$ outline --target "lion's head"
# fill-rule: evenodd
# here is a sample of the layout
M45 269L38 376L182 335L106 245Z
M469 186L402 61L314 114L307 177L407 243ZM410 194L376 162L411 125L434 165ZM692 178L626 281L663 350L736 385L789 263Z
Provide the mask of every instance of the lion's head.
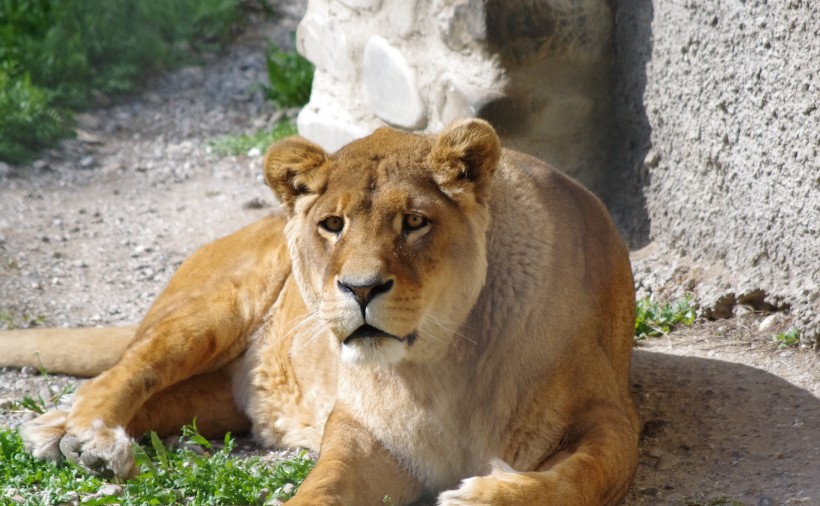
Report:
M493 176L501 151L498 138L489 124L475 119L454 124L435 137L383 129L330 155L305 139L293 137L271 146L264 160L265 179L288 211L286 233L295 275L311 317L305 325L312 326L309 332L329 329L341 346L344 361L365 364L390 364L405 360L416 361L442 355L441 348L449 346L478 297L487 275L486 232L489 222L488 200Z

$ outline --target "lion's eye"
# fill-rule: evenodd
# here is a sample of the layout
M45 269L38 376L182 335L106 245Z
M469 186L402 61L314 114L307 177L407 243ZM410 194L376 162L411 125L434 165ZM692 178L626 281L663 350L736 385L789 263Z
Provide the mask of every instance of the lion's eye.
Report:
M319 222L320 227L329 232L334 233L340 233L344 226L344 222L343 218L336 216L330 216Z
M403 229L406 231L415 231L423 228L430 222L427 218L421 215L415 214L405 214L403 220Z

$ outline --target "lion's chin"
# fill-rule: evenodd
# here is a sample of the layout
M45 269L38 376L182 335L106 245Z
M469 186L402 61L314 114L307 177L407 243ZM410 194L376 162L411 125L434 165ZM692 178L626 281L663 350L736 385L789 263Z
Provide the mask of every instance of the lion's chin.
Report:
M388 333L366 324L360 327L344 340L342 344L341 357L343 362L361 366L386 366L396 364L405 358L407 354L407 348L413 336L403 338Z

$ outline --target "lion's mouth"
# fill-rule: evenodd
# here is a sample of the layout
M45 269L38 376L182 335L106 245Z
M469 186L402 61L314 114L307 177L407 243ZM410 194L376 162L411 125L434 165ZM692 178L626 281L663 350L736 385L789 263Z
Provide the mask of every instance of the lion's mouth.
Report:
M364 324L358 328L344 340L344 344L348 344L357 339L387 338L394 339L400 342L404 342L410 338L415 338L414 334L402 337L391 334L368 324Z

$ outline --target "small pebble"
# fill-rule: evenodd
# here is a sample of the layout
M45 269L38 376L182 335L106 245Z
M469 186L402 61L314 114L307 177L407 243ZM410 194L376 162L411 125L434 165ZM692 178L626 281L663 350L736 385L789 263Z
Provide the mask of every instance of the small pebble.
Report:
M80 160L80 164L79 162L81 168L90 168L94 163L95 162L94 157L89 155L89 156L84 157Z
M123 495L123 487L115 484L106 484L101 487L98 491L99 495L104 497L109 496L115 496L117 497Z

